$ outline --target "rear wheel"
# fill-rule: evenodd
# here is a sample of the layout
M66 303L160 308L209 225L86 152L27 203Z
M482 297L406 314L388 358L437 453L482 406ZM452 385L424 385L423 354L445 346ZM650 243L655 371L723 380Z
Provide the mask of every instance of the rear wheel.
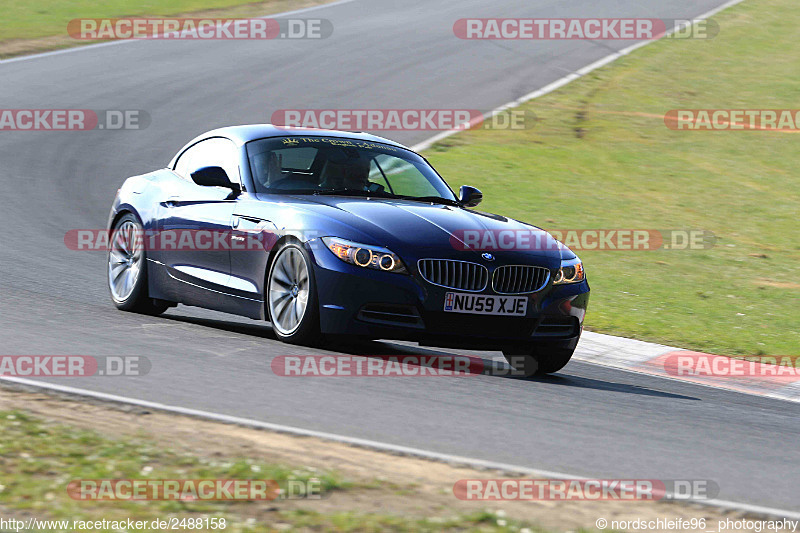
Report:
M168 308L168 304L151 299L148 294L147 281L146 253L144 249L142 233L142 226L133 214L128 213L118 220L113 229L110 239L107 266L109 288L112 300L118 309L152 315L157 315L162 313Z
M269 317L276 335L281 340L288 343L309 345L315 344L320 340L319 315L315 280L309 255L303 247L292 242L283 245L277 252L270 269L267 284L266 302L268 306Z
M575 344L571 343L571 347L562 343L549 343L531 346L524 349L511 349L503 350L504 356L509 364L518 372L526 376L539 376L557 372L563 368L570 361L575 349Z

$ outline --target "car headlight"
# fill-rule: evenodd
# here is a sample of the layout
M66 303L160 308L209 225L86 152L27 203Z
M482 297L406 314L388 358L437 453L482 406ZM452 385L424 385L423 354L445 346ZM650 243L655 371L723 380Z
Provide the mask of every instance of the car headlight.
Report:
M581 282L585 280L585 275L584 268L580 259L575 258L568 260L562 260L562 263L554 279L554 284L568 284Z
M323 237L322 240L325 244L337 257L343 261L360 267L396 273L407 273L406 269L399 257L388 249L378 246L362 244L335 237Z

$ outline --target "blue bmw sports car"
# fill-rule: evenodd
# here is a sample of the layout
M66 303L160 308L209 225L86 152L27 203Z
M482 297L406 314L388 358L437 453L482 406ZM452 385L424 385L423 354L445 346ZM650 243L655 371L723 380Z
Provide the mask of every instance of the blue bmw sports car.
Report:
M197 137L179 151L167 168L127 179L115 197L109 220L108 282L113 303L120 309L155 314L181 303L269 321L280 341L315 345L332 336L411 340L427 346L501 350L512 365L529 373L544 374L560 370L570 359L580 336L590 291L581 261L567 248L536 226L472 209L483 199L476 187L462 186L457 196L422 156L395 142L365 133L285 128L269 125L247 125L216 129Z

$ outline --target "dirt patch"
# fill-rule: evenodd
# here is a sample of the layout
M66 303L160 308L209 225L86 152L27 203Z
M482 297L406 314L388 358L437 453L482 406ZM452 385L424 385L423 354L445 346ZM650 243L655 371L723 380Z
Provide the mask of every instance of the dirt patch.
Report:
M311 509L322 513L338 511L370 512L427 517L447 517L486 509L503 510L509 518L531 521L554 531L572 531L581 528L594 529L597 520L676 519L706 518L710 528L716 528L716 520L744 516L743 514L694 505L659 502L582 501L566 502L470 502L458 500L452 493L453 484L460 479L516 477L508 473L472 469L445 463L385 453L310 437L301 437L225 424L115 404L79 400L63 396L27 391L4 384L0 389L0 410L20 410L49 421L95 431L109 438L129 437L146 438L161 446L203 457L246 457L254 460L335 471L355 485L352 489L334 492L329 498L321 500L297 500L248 505L261 506L250 510L254 516L262 516L278 509ZM653 531L671 531L667 528Z
M756 284L762 286L767 286L776 288L793 289L800 289L800 284L791 282L780 282L763 278L759 278L752 281Z

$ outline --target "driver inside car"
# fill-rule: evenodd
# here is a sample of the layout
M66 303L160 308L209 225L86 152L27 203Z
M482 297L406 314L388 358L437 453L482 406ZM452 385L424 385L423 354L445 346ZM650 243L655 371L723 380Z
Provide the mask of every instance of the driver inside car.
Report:
M320 185L322 189L343 189L365 191L369 191L370 182L368 181L370 161L359 158L350 160L345 163L338 163L331 161L327 162L323 171L323 178Z
M251 161L253 165L254 177L264 188L268 188L283 179L282 164L282 159L281 155L273 151L268 151L252 157Z

